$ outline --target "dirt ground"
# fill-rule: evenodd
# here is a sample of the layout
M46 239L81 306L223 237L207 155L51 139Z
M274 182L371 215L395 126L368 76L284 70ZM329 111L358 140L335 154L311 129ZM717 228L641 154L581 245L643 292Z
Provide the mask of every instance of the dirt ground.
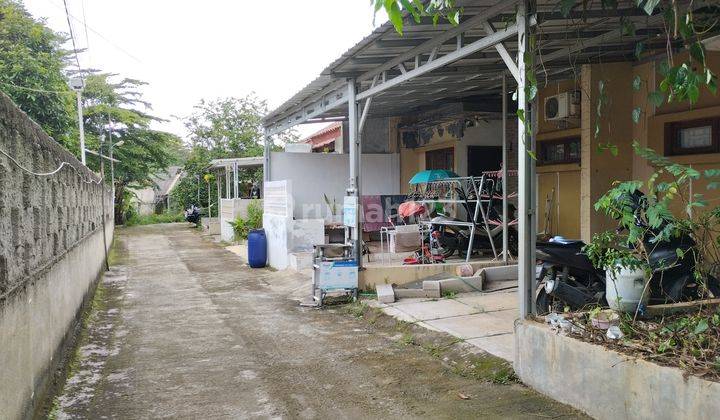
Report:
M516 383L508 365L492 356L474 353L472 347L445 335L395 321L362 304L335 306L322 310L303 308L287 297L305 282L291 273L248 269L230 252L200 236L199 232L182 223L118 229L113 251L113 268L100 283L63 390L50 404L50 417L61 418L398 418L578 418L584 415Z

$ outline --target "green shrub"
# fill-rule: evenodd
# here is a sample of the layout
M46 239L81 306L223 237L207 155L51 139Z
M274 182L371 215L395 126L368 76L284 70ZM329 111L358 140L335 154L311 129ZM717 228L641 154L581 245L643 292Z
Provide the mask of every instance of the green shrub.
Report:
M262 205L261 205L259 200L255 199L250 202L247 210L248 214L248 218L247 220L249 229L258 229L262 227L263 211Z
M235 240L242 240L247 239L249 232L254 229L258 229L262 227L262 223L263 209L259 200L252 200L249 204L247 210L247 218L238 217L233 221L228 222L232 227L234 232Z
M126 219L125 226L145 225L167 223L171 223L184 222L185 218L183 213L161 213L163 214L140 215L136 214L132 214L132 216Z

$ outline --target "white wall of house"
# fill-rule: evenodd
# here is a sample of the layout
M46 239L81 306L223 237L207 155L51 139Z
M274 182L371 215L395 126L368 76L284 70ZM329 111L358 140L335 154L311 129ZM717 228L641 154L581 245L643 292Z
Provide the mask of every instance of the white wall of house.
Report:
M319 153L305 154L274 152L271 156L271 169L270 180L288 180L292 181L292 195L294 199L294 217L298 219L306 219L329 218L329 212L324 200L323 193L331 200L336 199L338 208L341 209L349 176L349 155L332 153L326 154ZM363 178L362 195L400 194L400 163L398 154L362 154L362 174Z
M464 134L460 142L455 148L455 157L457 173L461 176L467 176L468 172L468 146L502 146L502 120L481 120L475 126L465 128Z

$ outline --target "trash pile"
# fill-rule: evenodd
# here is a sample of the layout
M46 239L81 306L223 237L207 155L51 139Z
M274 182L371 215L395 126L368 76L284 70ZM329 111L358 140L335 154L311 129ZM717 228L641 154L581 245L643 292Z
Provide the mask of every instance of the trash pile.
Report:
M584 341L605 346L614 350L663 365L677 367L690 374L720 383L720 307L716 308L705 308L689 313L676 314L650 319L635 319L630 315L617 313L611 310L597 308L588 312L560 313L552 313L537 320L546 322L551 328L559 333L577 338Z

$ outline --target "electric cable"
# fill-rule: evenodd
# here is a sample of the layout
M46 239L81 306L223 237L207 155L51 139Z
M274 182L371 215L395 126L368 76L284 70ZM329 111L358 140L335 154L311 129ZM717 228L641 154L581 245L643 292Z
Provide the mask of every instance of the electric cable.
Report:
M81 66L79 60L79 55L73 31L67 4L67 0L63 0L64 7L67 23L68 23L69 31L75 55L76 64L77 62L78 71L81 75L82 71Z
M41 93L61 94L65 94L74 96L77 94L72 91L57 91L42 89L23 86L17 85L11 83L5 82L0 82L0 84L18 89Z
M24 167L15 159L8 153L1 149L0 150L0 154L5 156L14 164L20 169L25 172L35 176L43 177L48 176L52 176L58 173L66 166L68 166L74 170L76 174L80 177L81 181L88 184L95 184L99 185L103 180L87 180L80 172L75 166L68 162L62 161L58 167L54 170L49 172L45 172L37 173Z
M102 39L106 42L111 46L139 63L143 63L139 58L135 56L106 37L101 33L85 22L71 14L67 13L69 17L79 23L82 23L89 31L94 33L97 36ZM57 8L62 10L62 6L52 0L48 0L48 2Z

